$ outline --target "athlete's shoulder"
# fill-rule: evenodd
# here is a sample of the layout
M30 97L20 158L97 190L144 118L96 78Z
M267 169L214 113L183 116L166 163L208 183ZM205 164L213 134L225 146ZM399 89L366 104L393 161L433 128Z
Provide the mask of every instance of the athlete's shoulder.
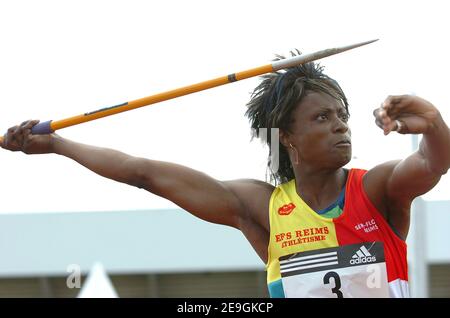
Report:
M237 180L224 181L225 186L232 191L245 206L249 207L253 207L257 206L258 210L260 205L264 206L265 202L269 200L273 192L276 188L271 184L260 180L254 179L235 179Z
M234 179L236 180L225 181L223 182L229 186L234 187L242 188L253 189L261 191L272 192L275 188L275 186L267 182L262 181L257 179Z
M294 186L295 188L295 180L296 182L295 178L292 178L292 179L285 181L277 185L275 188L279 189L280 188L284 189L289 188Z
M396 166L400 160L392 160L377 165L374 167L365 171L364 176L364 185L367 191L372 191L370 190L376 191L380 191L386 188L386 181L393 171Z

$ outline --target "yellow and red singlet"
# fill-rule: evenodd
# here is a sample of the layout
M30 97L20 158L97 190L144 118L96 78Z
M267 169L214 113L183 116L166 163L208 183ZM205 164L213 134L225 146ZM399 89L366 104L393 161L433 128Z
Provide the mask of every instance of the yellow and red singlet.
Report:
M362 179L366 171L358 169L350 169L345 190L345 201L342 214L335 218L327 218L317 213L308 206L297 193L295 180L279 185L272 194L270 201L270 240L268 248L267 279L270 297L409 297L406 249L406 243L397 236L369 199L363 187Z

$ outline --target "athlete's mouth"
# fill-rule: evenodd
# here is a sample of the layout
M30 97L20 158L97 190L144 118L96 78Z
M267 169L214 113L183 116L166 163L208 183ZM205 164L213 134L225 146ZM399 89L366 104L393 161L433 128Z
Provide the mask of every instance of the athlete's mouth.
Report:
M342 140L336 143L335 146L349 146L351 145L351 141L349 139L346 139Z

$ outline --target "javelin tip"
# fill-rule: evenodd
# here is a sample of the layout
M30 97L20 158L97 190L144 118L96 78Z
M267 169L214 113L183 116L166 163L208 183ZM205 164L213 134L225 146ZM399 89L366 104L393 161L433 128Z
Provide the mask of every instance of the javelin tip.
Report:
M273 71L278 71L278 70L295 66L309 62L324 58L333 55L337 54L359 47L378 41L378 38L373 40L367 41L345 46L338 47L327 49L304 55L300 55L289 58L276 61L272 64Z
M336 48L339 52L341 52L355 48L360 47L365 45L370 44L379 40L380 39L373 39L373 40L362 42L346 46L344 46Z

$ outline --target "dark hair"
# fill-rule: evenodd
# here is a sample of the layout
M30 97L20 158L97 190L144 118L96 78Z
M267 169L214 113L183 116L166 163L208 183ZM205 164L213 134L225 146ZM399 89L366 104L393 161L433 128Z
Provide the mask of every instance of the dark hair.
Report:
M311 91L325 93L338 100L342 101L348 114L348 103L345 95L338 83L334 80L323 73L323 67L313 62L309 62L302 65L271 73L262 76L262 81L255 89L251 95L251 101L247 104L248 108L245 114L249 119L253 133L253 137L260 137L260 128L267 128L267 138L265 141L269 147L268 169L270 170L270 182L275 181L275 183L283 183L293 179L294 174L288 153L284 146L280 143L279 156L279 166L276 172L271 170L271 128L278 128L284 131L290 132L291 116L292 112L302 99ZM298 50L290 52L292 56L300 55L302 54ZM277 55L275 61L285 59L285 56Z

